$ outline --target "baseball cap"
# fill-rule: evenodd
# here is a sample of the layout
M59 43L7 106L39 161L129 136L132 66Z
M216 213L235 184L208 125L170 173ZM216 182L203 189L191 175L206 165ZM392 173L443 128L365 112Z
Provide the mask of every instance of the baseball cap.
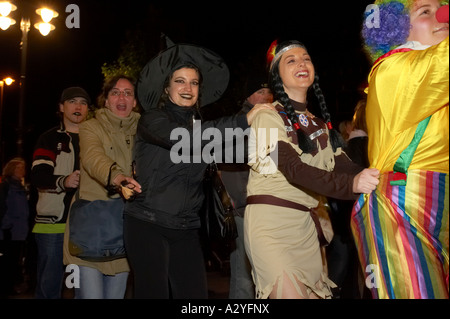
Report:
M254 93L263 88L269 88L268 81L268 76L264 74L257 74L249 77L246 84L246 93L245 91L246 97L250 96Z
M91 104L91 100L88 94L83 88L79 87L70 87L68 88L67 88L63 91L61 96L60 103L63 103L68 100L73 98L80 97L84 98L87 100L88 104Z

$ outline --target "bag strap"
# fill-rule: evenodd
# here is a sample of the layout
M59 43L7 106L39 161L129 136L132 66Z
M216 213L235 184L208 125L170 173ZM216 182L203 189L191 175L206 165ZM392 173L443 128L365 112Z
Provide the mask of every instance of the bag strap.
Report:
M108 197L110 197L116 194L117 192L117 187L111 184L111 181L112 169L116 164L116 162L112 163L109 169L108 180L106 185L105 188L106 189L108 193Z
M213 186L215 190L221 199L223 205L225 210L234 209L234 206L231 198L227 190L219 173L219 171L217 165L215 161L208 165L211 165L212 169L212 177L216 176L215 177L217 178L212 178L213 184Z
M420 141L421 140L431 118L431 116L421 121L418 125L412 140L408 146L400 155L393 168L394 174L394 180L390 182L390 186L406 186L407 171L411 163L412 159Z
M116 162L115 162L110 166L109 170L107 186L106 184L105 188L108 192L108 196L111 196L118 192L117 191L115 186L111 185L111 179L112 169L115 164L116 166ZM79 200L80 199L79 194L79 187L78 187L74 195L75 196L75 200Z

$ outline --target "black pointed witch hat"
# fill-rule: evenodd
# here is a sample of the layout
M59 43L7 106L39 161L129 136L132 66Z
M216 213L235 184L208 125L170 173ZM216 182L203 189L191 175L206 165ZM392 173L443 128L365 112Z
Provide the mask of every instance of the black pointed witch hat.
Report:
M137 82L137 95L140 103L145 111L156 108L164 88L164 83L168 76L178 69L188 64L192 64L199 68L203 79L201 87L201 98L198 103L202 107L218 100L226 90L230 77L228 68L223 59L216 53L206 48L191 44L174 44L170 40L167 41L168 47L148 62L146 66L142 69Z

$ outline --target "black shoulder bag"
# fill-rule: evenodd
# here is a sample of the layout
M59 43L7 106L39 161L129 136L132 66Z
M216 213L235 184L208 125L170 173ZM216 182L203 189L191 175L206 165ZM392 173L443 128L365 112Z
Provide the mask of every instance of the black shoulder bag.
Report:
M234 215L236 213L230 197L224 185L217 168L217 164L213 161L206 169L204 181L206 206L206 219L205 217L207 233L210 237L216 235L225 240L234 240L238 235Z

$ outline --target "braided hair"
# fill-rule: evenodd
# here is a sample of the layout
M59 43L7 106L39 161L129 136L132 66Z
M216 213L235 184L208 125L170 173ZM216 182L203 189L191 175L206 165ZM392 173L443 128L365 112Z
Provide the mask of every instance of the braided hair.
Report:
M269 72L269 83L275 99L279 101L283 106L288 117L296 131L298 139L298 144L304 153L310 153L317 149L317 145L299 128L299 120L291 103L289 97L285 91L281 77L279 73L279 66L280 58L273 65ZM328 110L324 95L319 85L319 78L316 73L312 88L317 99L318 99L322 117L327 124L330 134L329 136L332 147L335 152L337 148L345 146L345 142L340 134L336 130L332 128L331 121L331 116ZM294 44L301 46L306 50L306 47L301 43L294 40L290 40L282 43L276 47L275 54L287 46Z
M322 91L319 85L319 76L315 73L315 80L312 86L316 97L318 99L322 117L327 125L329 132L329 136L330 142L334 151L336 151L339 147L343 148L346 144L343 138L339 132L332 127L331 120L331 114L330 114Z

